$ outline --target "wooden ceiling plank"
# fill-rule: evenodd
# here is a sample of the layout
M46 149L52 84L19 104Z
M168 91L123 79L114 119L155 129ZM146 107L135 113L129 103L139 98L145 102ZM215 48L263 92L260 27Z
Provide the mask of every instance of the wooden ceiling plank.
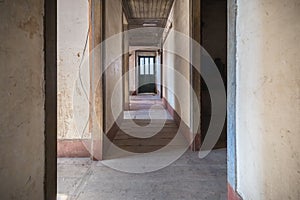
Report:
M150 18L154 18L153 13L153 5L154 7L153 3L154 5L154 0L151 0L151 13L150 11L151 15L150 13Z
M128 20L131 18L132 18L132 11L131 6L129 6L128 0L122 0L122 4L123 6L124 12Z
M136 18L141 17L139 15L140 5L138 1L134 0L131 0L134 2L135 6L135 11L134 18Z
M162 18L167 18L168 17L166 13L167 8L168 6L168 2L169 4L170 0L166 0L164 6L164 8Z
M161 13L163 2L164 1L166 0L161 0L160 3L158 17L161 18L162 17Z
M155 8L154 6L155 10L155 14L154 18L157 18L157 14L158 6L158 0L156 0L155 3Z
M163 27L165 27L169 16L173 6L174 2L174 0L170 0L170 3L167 10L167 13L165 22L163 23Z

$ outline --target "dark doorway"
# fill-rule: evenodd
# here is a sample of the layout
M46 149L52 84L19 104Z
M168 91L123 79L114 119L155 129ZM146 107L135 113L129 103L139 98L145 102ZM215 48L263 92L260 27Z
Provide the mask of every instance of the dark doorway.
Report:
M155 61L155 57L153 56L139 56L138 59L138 93L154 93L156 92L155 87L156 86L155 82L156 78Z
M227 75L227 1L219 0L201 0L201 46L208 52L218 68L226 89ZM211 116L211 98L206 84L202 78L201 83L201 128L202 138L204 139L206 135L210 122ZM220 138L214 148L222 148L227 146L227 126L225 122Z

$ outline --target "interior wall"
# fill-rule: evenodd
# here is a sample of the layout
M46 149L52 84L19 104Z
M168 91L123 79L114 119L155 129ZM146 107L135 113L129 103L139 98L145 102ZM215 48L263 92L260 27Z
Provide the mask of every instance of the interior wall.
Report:
M135 56L135 51L130 51L129 62L129 88L130 94L133 94L136 89L135 82L136 82L135 78L136 80L135 67L136 67L135 64L136 64L135 62L136 54Z
M179 83L174 80L175 73L169 73L165 67L161 67L163 68L163 84L164 88L163 93L163 97L168 101L171 106L179 115L183 121L190 127L190 91L184 85ZM178 72L185 77L185 78L189 83L190 77L190 66L189 62L185 60L178 55L174 55L172 52L174 48L183 48L181 47L176 47L175 39L172 35L168 35L163 46L164 51L163 54L163 65L172 68ZM172 26L174 30L186 35L189 38L189 1L175 0L171 13L168 20L172 22ZM180 106L176 98L175 93L179 99L183 102ZM185 51L189 52L189 48Z
M44 199L44 188L45 148L44 144L45 118L45 109L44 105L45 101L44 80L44 28L43 24L44 10L44 1L36 0L29 0L27 1L18 0L14 1L0 1L0 60L1 64L0 83L0 99L1 113L0 130L1 134L0 145L0 177L3 182L0 185L0 199Z
M161 54L157 53L156 54L156 62L155 60L156 64L155 66L156 70L156 87L157 93L160 97L161 95L161 91L162 93L161 88L162 76L161 69L162 71L161 64Z
M123 32L124 30L123 39L123 48L124 52L123 57L123 74L124 82L123 80L124 87L123 85L124 91L123 89L124 95L124 109L127 110L129 109L129 103L130 99L129 98L130 94L129 89L129 37L127 32L128 30L128 23L127 18L125 14L123 14Z
M237 0L237 7L237 130L237 190L243 198L248 200L279 199L300 199L300 175L299 171L300 161L300 125L299 121L300 111L300 61L299 57L300 29L300 2L296 0L275 1L265 0Z
M108 39L112 36L116 37L115 38L111 46L106 46L106 58L105 56L106 61L112 60L110 59L115 56L118 58L113 60L107 67L105 74L105 79L106 101L105 99L106 105L105 112L106 118L105 116L106 123L105 121L106 132L110 129L118 116L113 116L112 110L112 106L115 111L121 115L123 110L123 95L122 86L117 88L117 83L122 84L122 81L120 81L122 78L122 37L121 33L123 29L123 21L122 0L111 0L105 2L105 38ZM116 95L113 99L112 97L114 90L118 90L114 92ZM119 34L118 36L113 36L115 35L115 34Z
M87 41L87 37L89 24L89 2L86 0L64 0L62 1L58 1L58 67L58 92L57 96L58 104L58 139L72 139L89 138L90 136L87 122L89 114L89 103L88 103L90 83L89 76L89 62L88 58L89 54L89 45ZM82 59L84 48L86 49L85 55L83 63ZM85 48L86 41L87 44Z

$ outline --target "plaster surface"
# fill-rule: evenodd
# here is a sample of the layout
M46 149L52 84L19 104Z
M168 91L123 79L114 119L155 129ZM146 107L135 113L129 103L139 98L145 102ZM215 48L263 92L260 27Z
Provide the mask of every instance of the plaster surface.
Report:
M43 31L44 1L36 0L30 0L26 1L18 0L13 1L0 1L0 64L1 68L0 77L0 104L1 108L0 131L0 175L2 182L0 185L0 199L44 199L44 165L45 161L44 152L44 115L45 117L44 104L45 97L44 90L44 36Z
M121 0L110 0L105 3L105 11L106 9L105 18L105 38L108 39L116 34L120 34L116 37L121 37L113 42L113 46L106 47L106 56L105 58L107 63L105 75L105 87L106 91L105 110L105 130L108 131L112 126L118 116L118 115L114 117L113 114L112 109L114 109L116 113L121 114L123 110L123 94L122 87L116 83L122 84L124 82L120 81L122 78L122 37L121 33L123 28L123 21L122 4ZM113 97L113 91L117 95ZM117 58L113 60L112 58Z
M87 122L89 114L89 105L88 100L90 96L89 63L88 57L89 55L89 45L87 41L87 35L89 28L89 22L88 18L89 14L89 2L86 0L64 0L62 1L58 1L58 53L58 92L57 96L58 104L58 139L74 139L89 138L90 136ZM87 42L85 54L84 56L83 53L86 41Z
M299 145L300 139L300 123L299 119L300 113L300 58L299 54L300 32L300 2L296 0L273 1L269 0L237 0L237 7L237 189L243 199L251 200L280 199L300 199L300 173L299 169L300 163L300 149Z
M189 89L184 87L184 85L177 82L174 77L174 73L169 73L163 66L166 66L172 68L178 72L189 82L190 78L190 66L189 62L181 58L180 55L175 55L174 53L170 53L176 48L182 48L179 41L175 42L175 38L172 34L167 37L163 47L164 51L163 56L163 65L162 67L163 71L163 84L164 88L163 92L163 96L180 116L185 123L189 126L190 124L190 93ZM189 38L189 1L176 0L175 2L168 20L172 22L174 30L186 35ZM178 99L181 99L183 105L179 105L179 101L177 103L175 93ZM189 49L186 49L187 55L189 55ZM174 91L174 94L169 91Z

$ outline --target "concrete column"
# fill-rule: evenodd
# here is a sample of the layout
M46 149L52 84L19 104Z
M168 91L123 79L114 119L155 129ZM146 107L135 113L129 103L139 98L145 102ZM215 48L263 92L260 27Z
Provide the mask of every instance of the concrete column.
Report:
M300 113L300 58L299 54L300 48L300 0L237 0L237 30L236 35L237 55L237 97L236 101L237 111L236 116L237 122L236 127L237 159L237 192L245 199L263 200L268 199L300 199L300 173L299 169L300 163L300 123L299 119Z
M53 198L56 191L55 183L56 173L55 145L56 141L56 46L56 1L31 0L25 1L20 0L10 1L0 1L0 69L0 105L1 109L0 130L0 178L2 182L0 185L0 199L38 199ZM45 141L47 146L51 144L50 148L46 150ZM48 159L47 156L54 156ZM44 30L48 32L44 35ZM50 173L45 175L45 171ZM45 101L49 96L49 100Z
M128 110L129 108L129 70L129 41L128 34L123 34L123 49L125 54L123 54L123 76L124 83L123 81L124 91L124 110ZM128 23L125 16L123 14L123 30L125 33L128 29Z
M104 94L102 74L102 50L99 46L103 39L103 18L104 14L103 10L103 1L95 0L90 0L90 26L89 45L90 53L89 57L90 63L90 110L89 127L91 134L92 138L91 149L91 155L93 159L100 160L103 158L103 137L104 111L103 98Z

